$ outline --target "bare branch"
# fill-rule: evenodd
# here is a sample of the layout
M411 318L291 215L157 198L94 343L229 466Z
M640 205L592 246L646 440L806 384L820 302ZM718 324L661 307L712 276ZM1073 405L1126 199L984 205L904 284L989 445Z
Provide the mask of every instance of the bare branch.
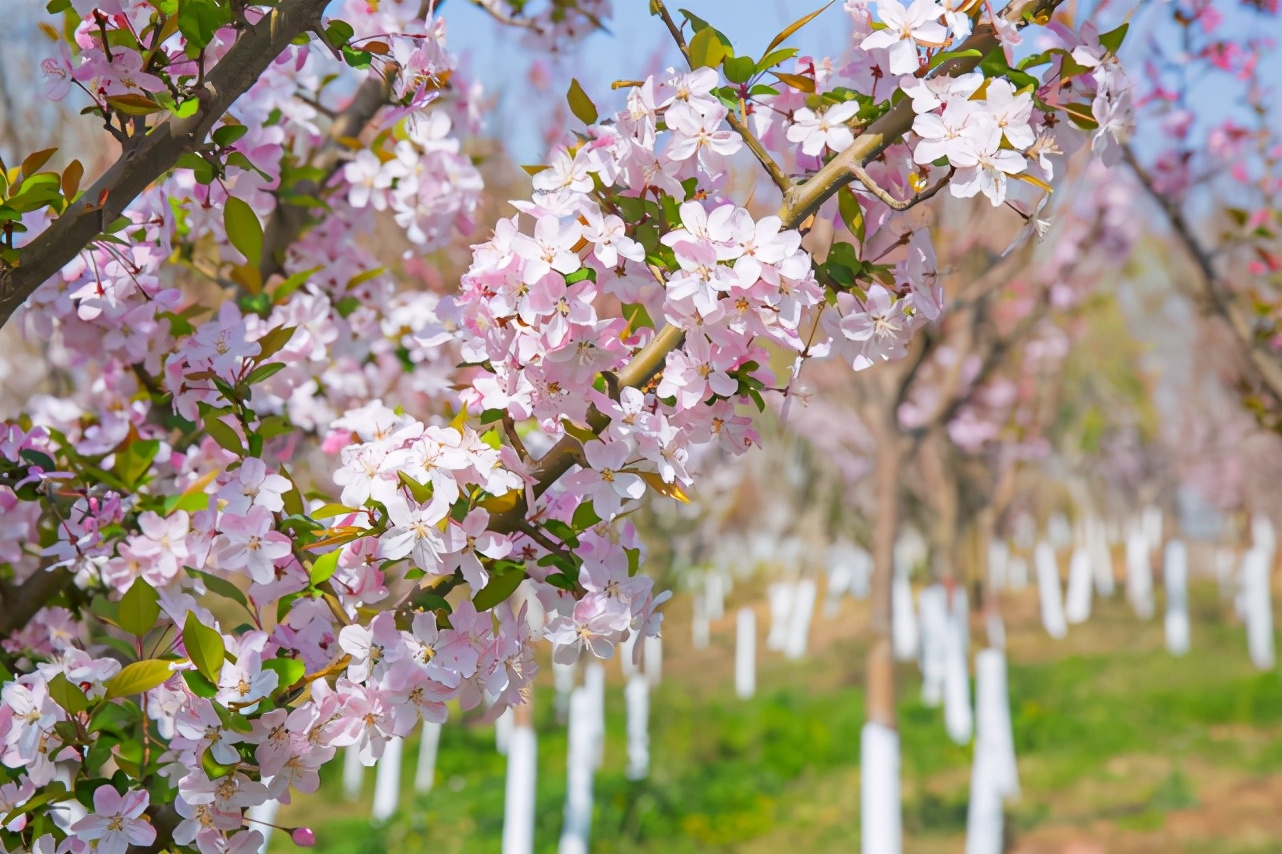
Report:
M955 173L955 169L950 169L947 175L930 188L906 200L901 201L896 199L885 189L878 185L859 163L851 163L850 168L852 173L869 192L893 210L903 212L931 198L944 188Z

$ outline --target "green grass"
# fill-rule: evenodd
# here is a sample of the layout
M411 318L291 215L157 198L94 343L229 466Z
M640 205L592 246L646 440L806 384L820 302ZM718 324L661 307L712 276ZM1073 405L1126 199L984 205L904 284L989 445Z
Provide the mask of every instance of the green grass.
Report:
M1241 628L1219 620L1205 602L1214 592L1199 588L1193 651L1177 660L1163 651L1157 621L1140 627L1119 603L1106 603L1094 622L1073 630L1069 640L1055 647L1028 626L1013 631L1009 675L1023 798L1007 808L1014 838L1051 829L1097 827L1139 839L1163 831L1168 814L1200 806L1199 782L1208 769L1223 778L1249 782L1282 773L1282 679L1250 669ZM745 703L732 697L728 655L674 672L652 697L652 775L642 783L625 780L622 686L610 684L605 768L596 777L592 851L613 854L754 851L818 852L857 849L859 733L863 718L862 643L856 632L837 638L800 667L769 657L762 664L760 695ZM329 769L321 792L282 811L281 822L310 824L317 832L316 851L346 854L492 852L500 850L505 759L495 753L492 728L450 722L442 732L436 787L426 798L411 795L415 745L406 750L402 809L385 827L372 829L368 820L373 775L368 773L363 800L345 804L339 790L339 762ZM971 749L954 745L945 734L940 711L919 704L915 667L900 670L904 824L911 850L957 850L964 831ZM560 830L565 780L566 736L553 717L550 686L541 689L536 711L540 774L536 813L537 851L554 853ZM1238 844L1230 837L1188 840L1181 848L1150 849L1224 852L1278 850ZM1145 639L1117 643L1104 652L1074 641L1097 631ZM288 839L278 836L272 851L290 850Z

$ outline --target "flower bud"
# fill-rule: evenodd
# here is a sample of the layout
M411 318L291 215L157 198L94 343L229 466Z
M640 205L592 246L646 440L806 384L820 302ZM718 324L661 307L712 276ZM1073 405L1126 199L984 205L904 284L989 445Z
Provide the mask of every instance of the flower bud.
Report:
M294 829L291 833L291 838L295 845L309 848L315 846L315 833L311 828L305 827L300 827Z

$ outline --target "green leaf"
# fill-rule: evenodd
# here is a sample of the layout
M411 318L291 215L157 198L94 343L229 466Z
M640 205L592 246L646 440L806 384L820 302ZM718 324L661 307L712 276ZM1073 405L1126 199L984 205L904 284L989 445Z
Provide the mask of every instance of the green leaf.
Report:
M327 519L356 512L355 508L352 508L345 505L333 503L328 503L318 508L311 513L312 518L317 519Z
M597 524L602 520L596 512L592 501L587 501L580 504L576 509L572 518L572 525L576 530L583 531Z
M123 451L116 455L115 471L125 483L132 486L137 484L150 467L159 450L160 444L157 439L134 441Z
M430 487L416 481L403 471L399 471L398 474L399 481L408 488L415 501L421 504L428 503L432 497L432 491Z
M313 561L309 577L312 585L317 586L330 578L336 570L339 557L341 553L341 548L337 548L332 551L319 556Z
M291 339L297 328L296 326L283 326L274 328L257 340L260 350L255 359L259 363L263 362L280 351Z
M274 671L278 674L278 690L287 688L299 682L305 675L306 670L304 664L301 660L288 658L275 658L263 662L263 669Z
M198 696L209 699L214 697L217 694L218 686L197 671L191 670L182 672L183 677L192 693Z
M163 107L152 100L141 95L131 93L106 97L106 103L111 109L122 114L132 116L144 116L164 111Z
M224 640L221 634L215 629L205 625L199 620L194 612L189 612L185 621L182 634L184 646L190 659L200 674L213 683L218 682L226 653Z
M213 131L211 138L214 143L220 147L226 147L232 145L248 132L248 126L237 124L228 124L220 127Z
M724 68L727 79L736 83L745 83L752 77L756 70L756 63L748 56L739 56L726 59L724 63Z
M502 573L496 573L491 575L489 582L473 599L473 603L477 611L485 611L498 605L509 597L526 577L524 571L519 569L515 569Z
M1112 30L1099 36L1100 43L1111 53L1115 55L1118 53L1130 26L1128 22Z
M145 692L165 682L173 673L170 667L170 662L158 659L148 659L129 664L116 675L105 683L106 692L105 699L115 699Z
M547 583L557 588L569 591L574 591L577 587L575 580L562 573L555 573L550 575L545 579Z
M625 551L628 561L628 573L630 577L635 576L639 570L640 558L640 548L626 548Z
M267 364L261 365L251 372L245 379L245 383L252 386L269 378L288 366L282 362L274 362Z
M138 577L121 599L118 617L119 625L126 631L136 636L141 637L151 630L160 614L159 597L154 588L142 578Z
M692 68L705 67L717 68L726 57L726 51L716 31L711 27L705 27L694 34L689 43L689 61Z
M243 200L233 196L226 200L224 212L224 225L229 240L236 249L246 257L249 265L257 267L261 261L263 242L263 232L261 223L249 204Z
M221 447L239 456L244 454L245 450L243 442L233 429L219 418L213 411L205 415L204 424L207 434Z
M187 42L187 53L194 58L212 42L219 28L231 22L232 8L231 4L214 0L181 0L178 11L178 27Z
M586 125L593 125L598 117L598 110L584 90L576 79L572 79L567 95L567 99L572 113Z
M349 42L354 34L354 28L347 22L340 20L331 20L325 30L325 37L331 46L337 49L340 49Z
M243 591L227 580L203 571L187 568L188 574L202 581L207 590L224 598L237 602L248 609L248 600Z
M69 713L74 715L89 709L89 701L83 690L68 680L64 674L59 672L48 683L49 695L54 702Z
M862 209L857 197L848 185L840 189L838 195L838 207L840 218L847 228L862 244L865 238L865 222Z

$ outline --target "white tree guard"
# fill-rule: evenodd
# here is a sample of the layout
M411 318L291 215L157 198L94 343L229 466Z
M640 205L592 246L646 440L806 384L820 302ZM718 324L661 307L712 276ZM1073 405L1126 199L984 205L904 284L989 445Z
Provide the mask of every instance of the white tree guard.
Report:
M588 687L574 689L570 697L566 797L562 832L558 848L559 854L588 854L592 812L594 764L594 701Z
M995 591L1001 591L1009 588L1009 578L1010 554L1009 546L1002 540L995 539L989 542L988 555L988 581L991 588Z
M414 785L416 793L421 794L429 793L433 789L435 778L435 773L441 729L441 724L432 722L423 722L415 772Z
M1186 547L1180 539L1170 539L1166 545L1164 555L1164 583L1166 594L1166 604L1164 625L1167 649L1172 655L1181 656L1188 652L1190 644L1190 623L1188 609L1188 556Z
M992 760L992 778L1000 796L1011 799L1018 798L1020 791L1011 717L1005 652L997 648L989 648L976 654L976 751L985 751Z
M1045 629L1052 638L1061 639L1067 635L1067 627L1063 604L1061 584L1055 552L1048 542L1042 541L1036 548L1034 558L1037 575L1041 617Z
M1160 549L1163 538L1163 514L1159 508L1149 505L1143 511L1141 522L1144 536L1148 544L1151 556Z
M1095 591L1100 597L1109 598L1114 595L1115 585L1112 556L1105 526L1098 519L1092 519L1088 526L1088 545L1095 584Z
M756 622L755 613L752 608L744 607L739 610L736 621L735 684L736 695L741 699L749 699L754 696L756 685Z
M969 612L967 595L964 589L958 587L953 590L947 617L945 659L944 706L946 732L956 744L967 744L972 737L973 721L968 663L969 633Z
M373 803L372 818L375 823L384 823L396 812L400 788L400 775L403 746L403 738L393 736L384 747L383 753L376 763L376 777Z
M902 854L902 843L900 787L900 745L898 732L875 722L864 723L861 734L861 854Z
M770 625L766 643L767 648L772 651L783 651L787 643L788 629L796 596L796 585L790 582L779 582L770 585L767 590L770 612Z
M1011 558L1008 569L1009 575L1009 589L1018 591L1027 588L1029 581L1029 569L1027 561L1021 556L1015 556Z
M514 711L509 707L502 712L495 720L495 743L498 754L507 757L510 747L510 740L514 725Z
M911 661L917 657L919 642L918 626L912 591L907 572L896 571L892 586L892 641L895 658L902 661Z
M342 779L344 799L350 802L358 801L361 795L364 772L364 766L359 757L359 749L353 744L344 749L344 762Z
M648 681L652 687L656 686L661 682L662 676L663 652L662 637L657 636L647 636L644 640L644 671Z
M928 707L938 707L943 699L949 637L946 591L941 584L932 584L922 589L918 595L918 603L920 623L920 649L919 664L922 675L921 701Z
M598 770L602 767L604 759L605 729L605 695L606 673L604 666L598 661L590 661L584 669L584 687L591 699L592 747L593 769Z
M1004 819L1002 799L993 780L993 758L977 746L973 759L964 854L1003 854Z
M643 676L637 675L629 679L625 688L627 746L627 758L626 777L630 780L641 780L648 776L650 761L649 734L649 684Z
M1270 518L1263 514L1257 513L1252 517L1251 528L1253 547L1261 551L1271 563L1276 551L1277 540L1275 528Z
M1271 570L1270 558L1263 550L1253 548L1247 552L1243 562L1242 596L1248 640L1249 654L1254 665L1261 670L1271 670L1275 665L1275 652L1270 580Z
M1079 545L1072 550L1069 565L1069 576L1065 607L1065 616L1069 624L1081 624L1090 618L1094 582L1089 552L1084 545Z
M797 586L796 599L788 626L788 631L784 651L785 657L794 660L803 658L807 654L810 629L817 597L817 586L813 579L807 578L800 581Z
M537 784L537 736L532 726L514 726L510 735L505 788L505 800L502 842L502 854L532 854L534 847L535 811Z
M691 629L692 644L695 649L702 650L708 648L710 641L710 625L707 610L707 604L706 597L698 592L692 597L692 618Z
M1142 526L1137 526L1129 533L1126 541L1127 597L1138 617L1145 620L1150 619L1154 612L1152 585L1152 570L1149 543Z

